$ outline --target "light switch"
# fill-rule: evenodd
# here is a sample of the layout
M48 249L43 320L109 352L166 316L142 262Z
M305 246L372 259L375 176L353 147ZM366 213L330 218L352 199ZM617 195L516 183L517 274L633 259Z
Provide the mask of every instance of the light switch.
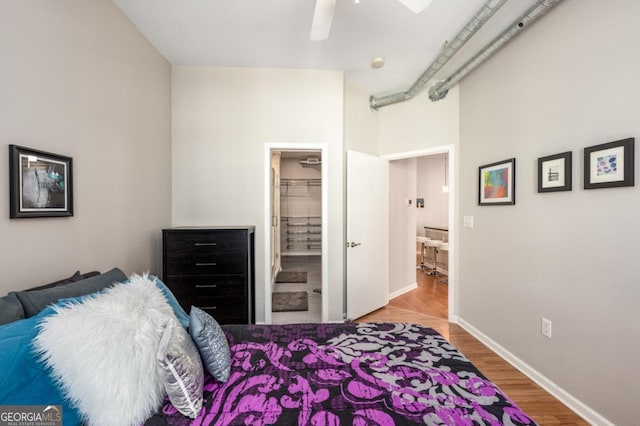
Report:
M473 216L464 216L463 219L463 223L464 227L473 228L474 226L474 220Z

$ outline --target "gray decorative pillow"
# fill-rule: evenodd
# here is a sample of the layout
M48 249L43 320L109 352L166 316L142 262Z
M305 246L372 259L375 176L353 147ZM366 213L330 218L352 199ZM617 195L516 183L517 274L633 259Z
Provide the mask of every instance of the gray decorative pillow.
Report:
M36 290L24 291L15 293L23 306L26 319L34 316L47 306L62 298L68 298L81 296L96 292L108 287L117 282L125 281L127 277L118 267L113 269L100 275L78 281L57 285L53 287Z
M78 270L70 277L46 284L35 287L30 288L25 291L30 291L41 290L54 287L60 285L67 284L72 282L76 282L84 279L82 274Z
M159 344L157 353L158 365L157 369L158 375L173 406L184 415L191 418L196 418L202 408L203 400L204 369L197 349L188 333L174 319L170 319L166 326Z
M206 369L217 380L223 382L227 381L230 373L231 361L229 345L223 330L214 318L204 311L192 305L190 312L190 322L189 331L199 351Z
M15 293L11 293L6 296L0 298L0 325L1 325L24 319L25 317L24 311L22 305L17 297Z

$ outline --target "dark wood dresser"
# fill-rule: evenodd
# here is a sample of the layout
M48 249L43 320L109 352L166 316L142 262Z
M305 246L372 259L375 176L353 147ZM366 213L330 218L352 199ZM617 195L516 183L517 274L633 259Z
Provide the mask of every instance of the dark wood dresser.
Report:
M255 315L254 226L246 227L182 227L163 230L163 279L188 314L192 305L207 311L221 324L255 324Z

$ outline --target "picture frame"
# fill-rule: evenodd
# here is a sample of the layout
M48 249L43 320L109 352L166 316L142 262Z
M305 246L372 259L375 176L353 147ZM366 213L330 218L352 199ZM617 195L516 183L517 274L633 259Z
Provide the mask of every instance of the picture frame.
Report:
M572 191L572 151L561 153L538 158L538 193L565 191Z
M515 158L505 160L485 165L479 167L479 180L478 205L514 205L516 200L515 195L515 167L516 165Z
M9 145L10 201L10 218L66 217L73 216L73 161L71 157L46 152L15 145Z
M634 186L634 148L635 138L627 138L611 142L592 146L584 148L584 189L591 189Z

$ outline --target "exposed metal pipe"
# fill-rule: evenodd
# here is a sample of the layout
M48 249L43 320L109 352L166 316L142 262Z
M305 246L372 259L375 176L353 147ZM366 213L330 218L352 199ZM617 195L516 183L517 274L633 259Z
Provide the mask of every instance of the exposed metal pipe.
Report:
M451 74L448 78L433 85L429 90L429 99L434 102L443 99L447 94L449 90L469 73L512 39L533 23L534 21L543 16L554 6L563 0L539 0L488 44L477 53L463 65Z
M488 0L485 4L465 26L442 50L438 56L411 87L406 91L385 96L377 99L372 95L369 100L371 109L376 110L380 107L408 100L416 96L426 84L451 58L493 15L499 9L503 6L506 0Z

